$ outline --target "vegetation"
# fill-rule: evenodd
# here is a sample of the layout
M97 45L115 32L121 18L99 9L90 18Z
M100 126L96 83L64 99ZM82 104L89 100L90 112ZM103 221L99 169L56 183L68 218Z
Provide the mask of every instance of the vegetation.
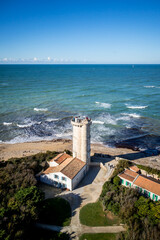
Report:
M69 203L64 199L58 197L56 198L47 199L43 202L42 211L40 215L39 221L42 223L61 226L66 226L70 225L71 212L71 208Z
M72 156L72 152L69 150L65 149L64 152L65 152L69 155Z
M24 240L69 240L70 238L68 234L64 233L60 233L44 229L38 228L32 227L34 228L29 229L29 230L25 235L23 239Z
M138 165L137 166L138 168L146 171L147 173L152 174L158 175L159 179L160 177L160 170L156 169L154 169L148 166Z
M6 206L1 205L0 210L0 223L1 227L0 234L0 239L22 239L23 234L27 231L28 227L32 224L38 219L39 207L42 202L44 199L44 194L35 186L30 186L32 187L24 188L20 188L13 196L8 199ZM4 201L3 199L3 203L4 205Z
M47 160L49 160L57 155L57 152L51 152L49 151L45 153L39 153L35 155L21 158L12 158L5 162L0 162L0 239L6 240L15 239L25 239L26 234L29 234L32 225L38 220L41 213L41 209L43 209L44 199L44 193L37 188L37 181L35 175L42 170L46 169L48 167ZM58 235L56 235L54 239L58 239ZM31 239L31 235L30 237L27 239Z
M103 187L102 193L100 199L102 202L105 209L111 211L116 215L120 217L124 223L128 226L127 234L121 233L118 238L120 240L156 240L160 239L160 202L155 202L140 195L138 191L134 189L124 187L118 183L118 177L113 177L110 181L105 183ZM127 160L126 162L121 160L117 166L113 175L115 176L122 171L124 167L130 163Z
M108 212L104 212L102 207L102 203L99 201L95 203L90 203L84 206L80 211L80 222L85 225L90 226L110 226L114 224L118 224L119 222L117 217L114 217L111 213L111 217L109 219L108 216Z
M80 236L79 240L116 240L116 234L112 233L96 233L94 234L84 234Z

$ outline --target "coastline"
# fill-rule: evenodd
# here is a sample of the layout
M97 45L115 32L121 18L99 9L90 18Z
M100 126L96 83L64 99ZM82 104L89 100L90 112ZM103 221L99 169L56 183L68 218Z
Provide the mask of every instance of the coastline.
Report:
M47 140L35 142L31 142L19 143L12 144L0 143L0 161L5 161L9 159L10 158L18 158L33 155L39 153L39 152L54 151L62 152L66 149L72 151L72 140L68 139L52 139L54 140L47 141ZM142 156L140 152L125 148L114 148L108 147L98 143L92 143L91 146L91 156L93 156L95 152L96 153L101 153L109 155L113 157L118 157L127 158L134 161L135 163L144 165L149 166L153 168L160 169L160 155L156 156L152 156L146 157Z

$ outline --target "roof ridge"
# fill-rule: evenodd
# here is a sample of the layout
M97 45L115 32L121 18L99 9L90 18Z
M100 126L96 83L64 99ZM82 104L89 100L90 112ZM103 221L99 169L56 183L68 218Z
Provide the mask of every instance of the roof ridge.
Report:
M61 168L60 171L64 170L75 158L72 157L71 160L72 161L69 161L63 168L62 166L62 170ZM65 160L69 159L70 158L66 158Z
M138 174L133 181L133 185L136 180L137 180L140 175L141 174Z

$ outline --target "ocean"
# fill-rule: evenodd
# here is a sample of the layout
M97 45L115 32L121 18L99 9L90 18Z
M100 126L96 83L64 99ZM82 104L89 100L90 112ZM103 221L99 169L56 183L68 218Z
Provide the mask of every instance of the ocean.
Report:
M0 65L0 142L11 143L45 140L50 140L56 138L72 138L72 127L70 123L72 116L87 116L92 118L91 137L91 141L113 147L122 144L130 144L142 149L155 148L160 149L160 65Z

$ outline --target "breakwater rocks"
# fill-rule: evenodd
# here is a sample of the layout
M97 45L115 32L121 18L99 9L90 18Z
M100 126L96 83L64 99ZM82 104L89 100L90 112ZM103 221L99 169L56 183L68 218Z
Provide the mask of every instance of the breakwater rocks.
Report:
M126 148L134 150L132 151L137 151L143 149L147 150L148 149L155 149L159 150L160 148L160 136L157 136L148 134L148 135L143 136L139 137L132 138L125 140L114 143L115 147L120 148Z

